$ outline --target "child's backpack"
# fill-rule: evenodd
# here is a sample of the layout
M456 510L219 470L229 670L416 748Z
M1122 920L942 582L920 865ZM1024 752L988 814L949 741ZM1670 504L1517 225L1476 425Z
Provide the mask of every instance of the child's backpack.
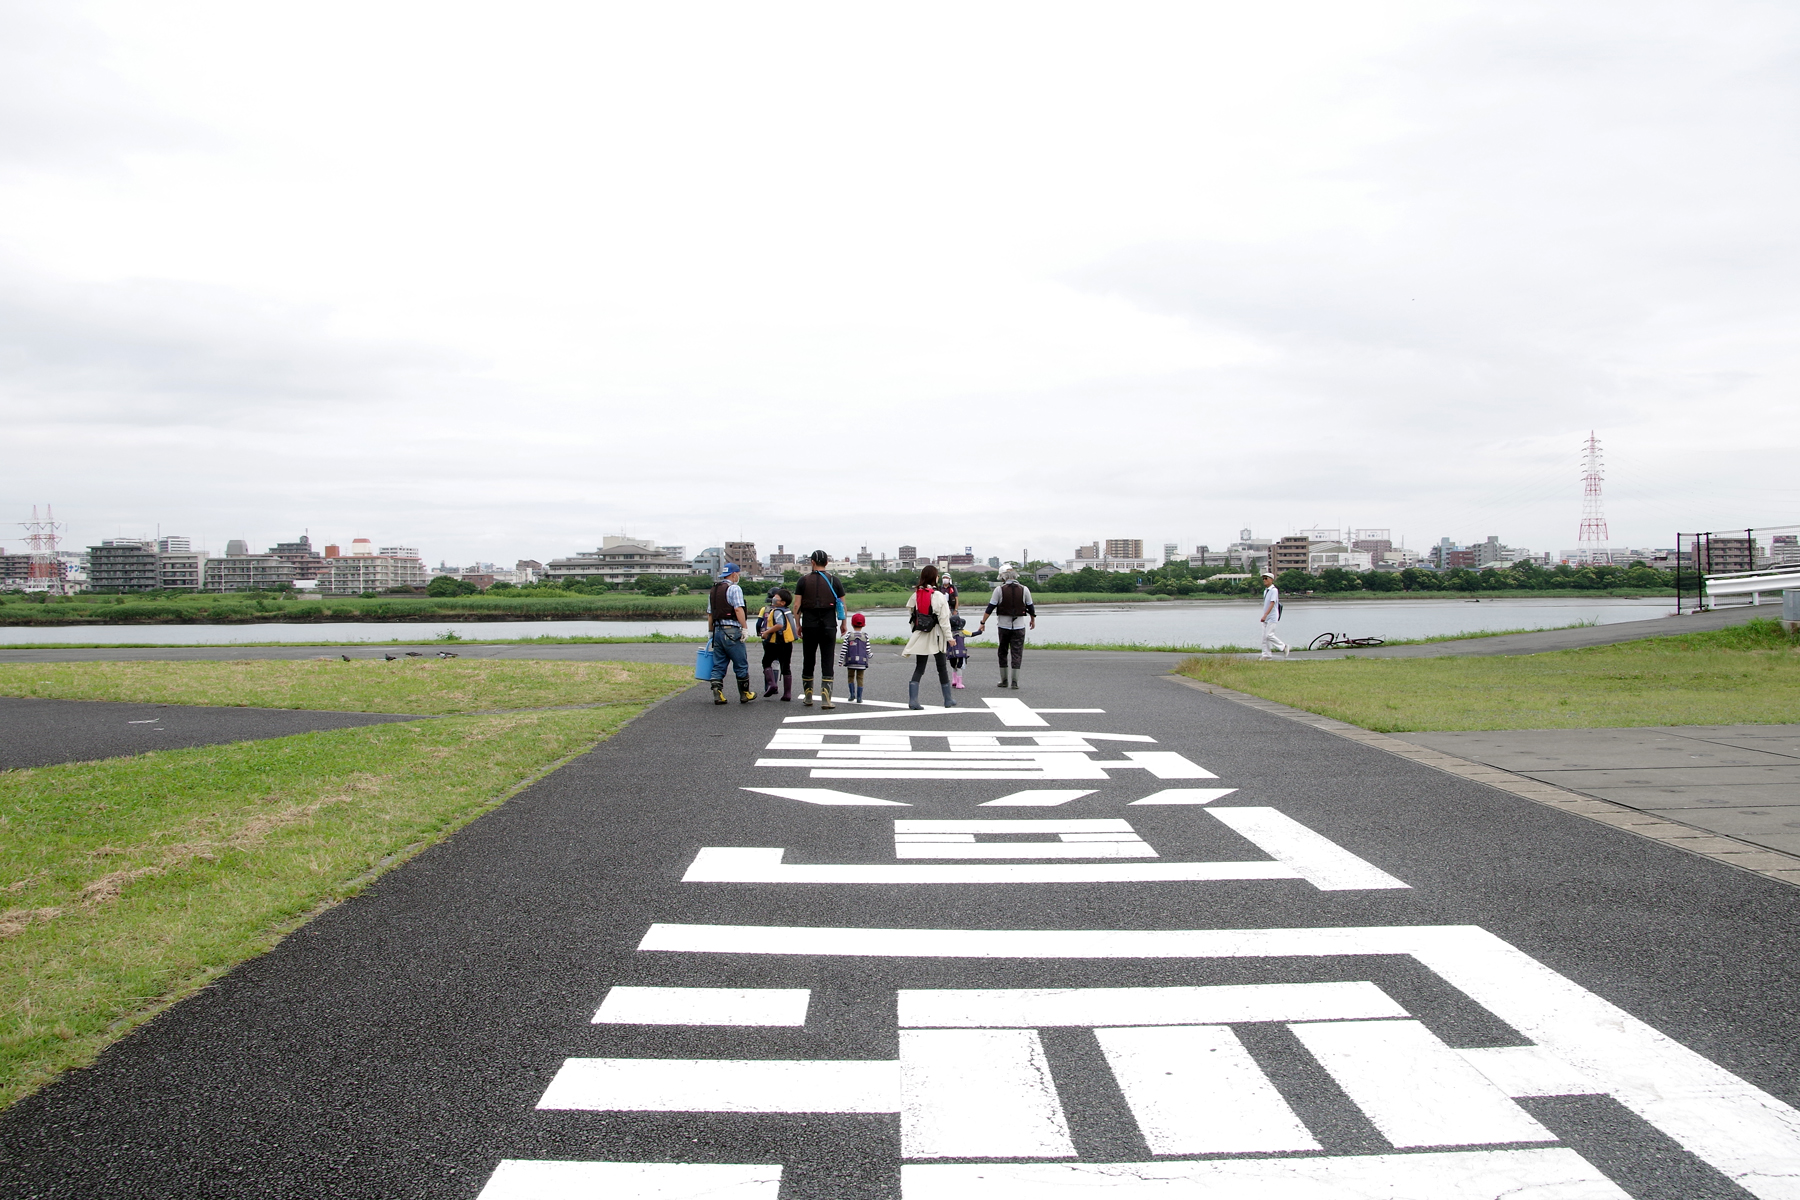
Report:
M843 642L843 665L849 669L867 669L870 661L870 643L866 637L853 637Z
M916 632L929 632L937 627L938 617L932 610L932 599L937 593L935 588L921 587L916 590L914 600L915 611L910 618L910 628Z

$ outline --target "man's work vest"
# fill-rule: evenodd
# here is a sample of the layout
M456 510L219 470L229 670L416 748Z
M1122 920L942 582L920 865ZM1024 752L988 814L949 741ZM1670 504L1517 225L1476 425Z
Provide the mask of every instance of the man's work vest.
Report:
M721 581L713 587L709 599L709 613L716 623L724 621L737 622L735 607L728 602L727 595L730 585L730 581Z
M1000 601L996 608L997 613L1006 617L1017 617L1026 615L1025 588L1017 582L1010 582L1002 585Z

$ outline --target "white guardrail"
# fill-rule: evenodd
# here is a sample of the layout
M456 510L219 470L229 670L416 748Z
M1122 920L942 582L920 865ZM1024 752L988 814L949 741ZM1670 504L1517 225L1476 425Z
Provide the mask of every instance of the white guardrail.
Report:
M1704 577L1704 593L1708 602L1719 597L1749 595L1753 604L1761 604L1761 594L1767 592L1778 595L1785 590L1800 588L1800 563L1777 568L1751 572L1709 574Z

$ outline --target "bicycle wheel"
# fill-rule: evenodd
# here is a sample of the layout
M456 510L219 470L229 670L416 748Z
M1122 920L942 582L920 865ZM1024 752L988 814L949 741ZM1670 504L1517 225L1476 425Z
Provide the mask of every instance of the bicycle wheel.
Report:
M1377 637L1364 637L1352 640L1349 644L1356 647L1377 647L1384 644L1384 639Z
M1312 640L1308 647L1309 650L1324 650L1332 648L1335 644L1335 635L1328 633L1323 633Z

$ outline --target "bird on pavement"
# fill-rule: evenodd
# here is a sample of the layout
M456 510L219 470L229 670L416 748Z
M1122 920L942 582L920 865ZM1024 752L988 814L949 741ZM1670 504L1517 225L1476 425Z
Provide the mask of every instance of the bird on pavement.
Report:
M346 654L340 655L340 656L343 661L348 662L352 661L350 657Z
M423 656L421 652L405 652L405 656L410 657L419 657Z
M437 655L440 659L448 659L458 657L457 653L448 651L439 651Z
M396 661L396 656L392 654L384 654L385 660L389 662Z

